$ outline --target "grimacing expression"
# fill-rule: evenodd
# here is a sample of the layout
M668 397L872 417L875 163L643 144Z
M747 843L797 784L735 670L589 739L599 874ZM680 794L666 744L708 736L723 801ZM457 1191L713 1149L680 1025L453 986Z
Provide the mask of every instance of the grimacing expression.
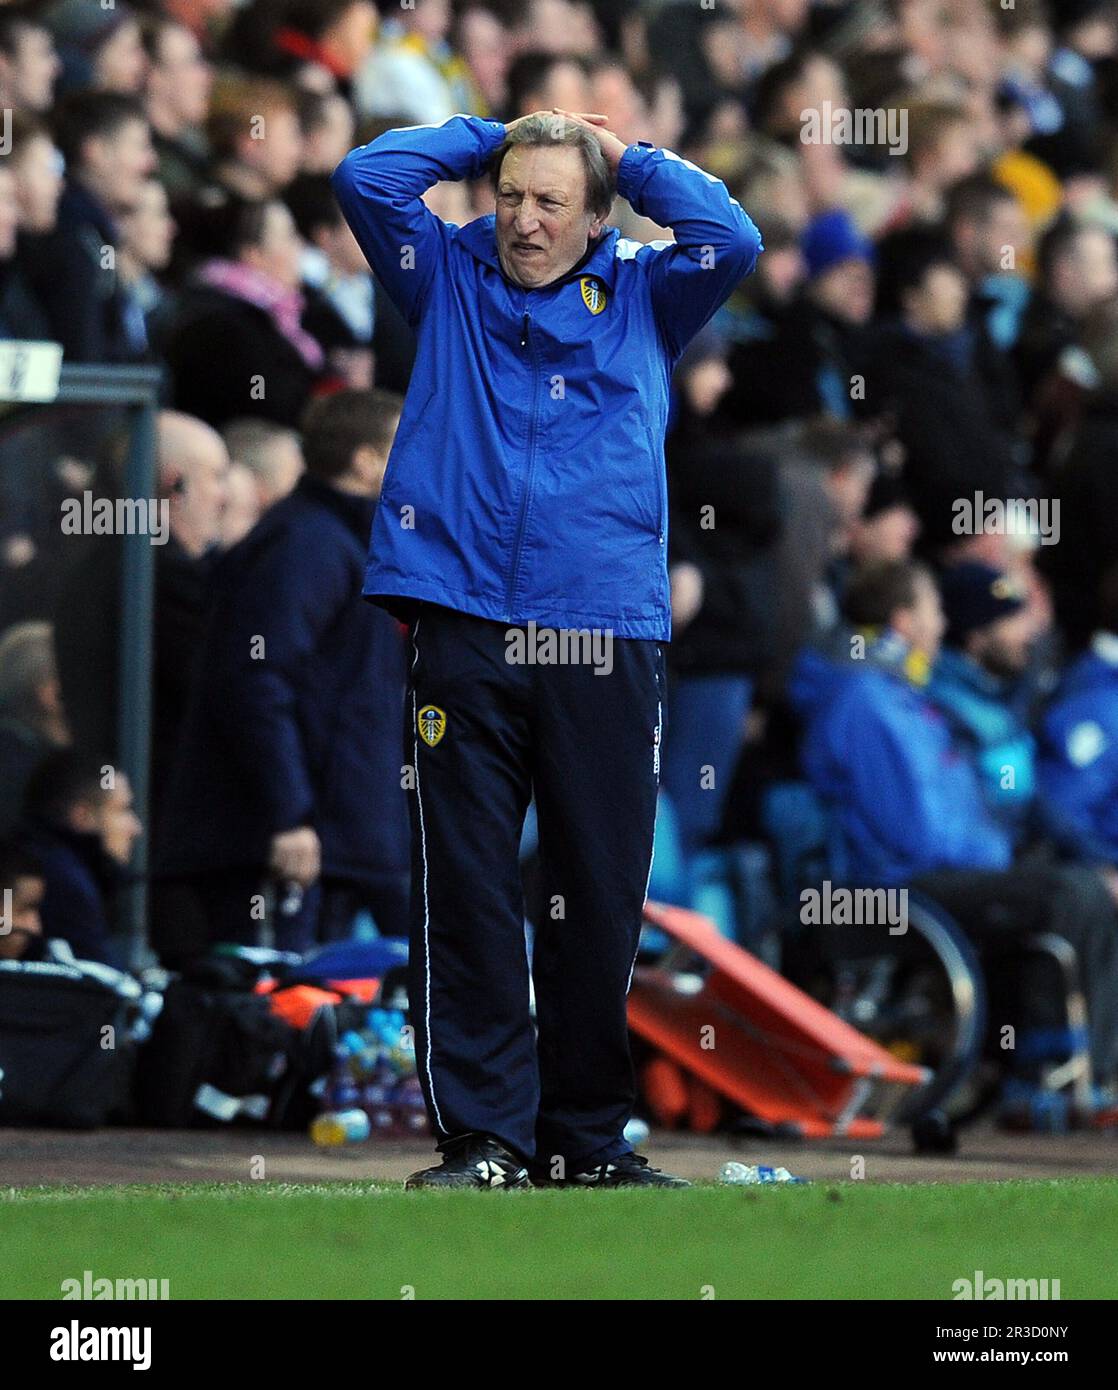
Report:
M571 145L513 146L504 157L496 197L496 232L500 264L511 280L527 289L548 285L569 271L586 252L588 239L599 235L605 219L586 208L586 175L580 151Z

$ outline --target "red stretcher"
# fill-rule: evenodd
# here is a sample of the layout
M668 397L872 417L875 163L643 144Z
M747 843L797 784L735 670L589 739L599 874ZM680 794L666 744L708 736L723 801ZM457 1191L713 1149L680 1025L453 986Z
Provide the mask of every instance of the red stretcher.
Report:
M673 944L660 963L636 968L628 1000L629 1023L633 1032L721 1096L762 1121L813 1138L845 1136L857 1139L879 1138L899 1103L931 1078L928 1069L902 1061L865 1036L746 951L724 938L707 918L683 908L647 902L643 920L667 933Z

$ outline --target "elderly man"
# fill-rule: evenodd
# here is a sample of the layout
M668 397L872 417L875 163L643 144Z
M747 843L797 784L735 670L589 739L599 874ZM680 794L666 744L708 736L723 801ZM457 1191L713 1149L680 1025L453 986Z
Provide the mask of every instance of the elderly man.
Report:
M670 637L664 437L670 374L685 346L754 264L761 244L757 229L719 181L667 151L620 142L599 117L550 111L501 122L457 116L438 126L390 131L347 157L333 177L340 204L379 279L418 335L416 363L373 532L364 593L409 623L411 647L409 703L413 880L409 995L422 1083L443 1163L410 1177L409 1186L519 1187L534 1181L602 1185L682 1185L633 1153L623 1134L634 1096L625 1011L648 880L664 714L664 644ZM533 959L538 1035L533 1034L517 853L526 808L535 795L549 917L536 931ZM496 213L457 228L430 214L421 197L434 183L488 173L495 183ZM606 226L615 192L657 224L674 228L677 242L640 246Z

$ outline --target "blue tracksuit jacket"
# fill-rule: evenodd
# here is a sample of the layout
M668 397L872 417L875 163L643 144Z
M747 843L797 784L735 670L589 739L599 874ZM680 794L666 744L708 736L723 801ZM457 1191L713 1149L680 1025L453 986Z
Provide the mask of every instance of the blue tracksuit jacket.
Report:
M673 230L677 241L642 246L607 228L572 272L546 287L526 290L507 279L500 267L492 214L457 228L428 211L420 195L438 181L480 177L506 136L503 123L457 115L440 126L393 130L347 156L332 176L337 198L366 256L388 293L418 334L415 366L373 529L364 594L391 607L415 598L509 624L608 629L620 638L670 639L664 439L671 371L687 343L754 265L762 244L757 229L721 182L671 153L644 145L629 146L619 164L617 189L638 212Z
M789 694L808 721L802 751L803 767L813 787L834 807L845 852L845 875L858 884L903 885L922 873L951 868L1007 869L1012 859L1011 837L988 812L974 767L953 744L949 726L923 693L896 673L862 662L839 668L807 650L800 655Z
M1093 647L1071 667L1043 719L1041 756L1039 764L1040 808L1048 830L1067 853L1077 859L1109 864L1118 863L1118 639L1097 636Z

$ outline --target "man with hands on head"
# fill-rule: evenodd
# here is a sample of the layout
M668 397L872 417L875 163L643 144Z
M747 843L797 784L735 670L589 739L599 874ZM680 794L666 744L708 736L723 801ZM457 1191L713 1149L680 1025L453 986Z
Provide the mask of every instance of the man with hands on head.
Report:
M762 245L756 228L721 182L670 152L621 142L598 115L550 110L509 123L458 115L440 125L393 130L349 154L332 176L339 203L381 283L417 334L417 357L372 534L364 594L408 623L411 647L405 760L411 767L412 901L409 997L421 1084L443 1162L410 1177L408 1186L520 1187L535 1182L604 1186L685 1186L633 1153L623 1134L635 1096L625 1013L648 882L665 710L664 644L670 637L664 438L671 372L683 349L753 266ZM525 949L518 849L526 808L535 797L547 919L538 923L530 966ZM497 211L460 227L442 222L422 202L431 185L490 174ZM645 246L625 239L607 223L615 193L677 239ZM537 1035L529 1009L529 970L535 987Z

